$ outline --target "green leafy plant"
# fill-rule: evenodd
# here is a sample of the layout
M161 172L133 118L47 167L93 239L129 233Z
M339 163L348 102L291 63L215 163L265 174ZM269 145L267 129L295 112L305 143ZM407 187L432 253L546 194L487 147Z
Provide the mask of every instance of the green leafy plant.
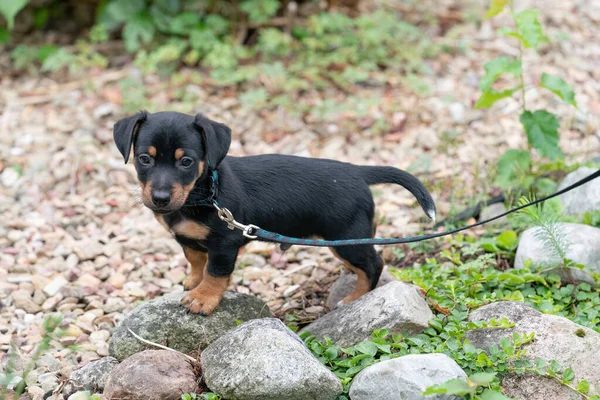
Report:
M181 400L221 400L221 397L213 393L204 393L199 395L195 393L186 393L181 395Z
M74 51L52 45L33 46L23 45L19 45L14 48L11 53L14 68L35 72L39 64L41 72L56 71L66 66L71 73L83 68L95 66L105 68L108 64L107 59L94 51L87 41L78 41L75 46L76 50Z
M586 266L568 259L567 253L571 245L564 230L564 225L559 222L566 220L572 220L572 218L565 217L562 213L562 204L559 199L554 198L538 205L529 207L519 211L512 219L513 223L519 226L532 226L537 228L534 234L536 238L543 246L546 253L550 256L543 266L545 268L542 272L554 272L556 268L584 270ZM600 279L600 274L598 274L588 268L586 272L593 279L597 281ZM517 204L522 205L531 201L528 198L522 197ZM586 218L584 214L584 222L591 219L593 214L588 214Z
M240 5L240 10L247 14L250 21L259 23L264 22L275 15L279 9L281 5L279 0L243 0Z
M502 233L494 238L482 238L480 241L481 247L487 252L499 254L507 258L512 258L516 250L518 243L518 237L516 231L509 230Z
M413 268L391 270L392 274L398 278L418 285L426 292L432 307L437 310L460 310L466 313L470 310L494 301L505 300L522 301L542 312L563 316L581 325L600 331L600 297L600 288L591 286L587 283L573 284L563 284L558 276L554 274L541 275L545 272L543 266L533 266L527 262L525 268L502 271L495 268L495 254L484 254L458 265L444 264L443 268L434 258L428 258L424 264Z
M553 379L581 396L583 399L590 400L600 400L600 395L596 394L587 395L590 389L590 383L586 380L575 381L576 376L572 368L564 368L555 360L548 361L537 358L533 364L533 362L526 360L518 360L515 365L510 367L510 371L518 374L522 374L526 373L535 374Z
M492 0L490 7L484 18L490 18L498 15L508 8L514 24L514 29L504 28L500 30L500 34L517 40L519 47L519 58L501 56L485 64L485 74L479 83L479 89L482 93L474 108L489 108L496 102L504 98L511 97L516 93L520 94L522 111L520 117L520 121L527 136L529 149L525 151L519 150L508 150L498 161L498 174L495 183L504 188L510 188L523 174L531 169L531 150L535 149L543 157L558 161L563 155L559 145L558 118L547 110L538 110L532 111L527 108L526 97L526 90L523 71L523 54L526 49L536 50L539 45L548 40L539 21L539 11L535 9L527 9L519 12L515 11L513 0ZM543 73L540 80L540 86L551 91L567 104L577 107L574 93L566 81L559 77ZM498 84L499 79L509 76L516 80L516 86L508 87L506 83ZM531 182L526 181L521 183L526 188ZM498 89L493 87L503 87Z
M533 362L516 358L513 365L507 366L507 371L518 374L528 373L550 378L554 380L578 394L584 399L589 400L596 400L600 399L599 395L595 394L587 395L590 389L590 385L589 381L585 380L576 381L574 372L572 368L564 368L555 360L548 362L542 359L538 358ZM426 389L422 395L443 394L458 395L464 398L474 400L516 400L501 394L503 393L488 387L494 382L496 377L496 373L475 373L465 380L459 379L452 379L440 385L436 385ZM502 345L503 349L509 352L512 351L513 345L506 339Z
M250 87L244 98L245 106L255 108L282 106L291 108L300 113L313 113L317 115L333 115L349 110L358 115L367 111L371 105L380 103L380 99L349 96L347 103L331 102L308 107L289 98L289 93L301 90L318 89L334 86L343 90L355 84L378 79L382 69L395 70L417 93L429 90L420 75L426 71L423 66L423 58L433 56L442 50L442 46L436 44L417 27L404 21L394 13L381 9L352 18L344 14L327 12L290 20L297 23L283 28L279 22L272 24L270 19L281 18L283 2L279 0L227 0L217 3L197 0L189 2L157 0L109 0L98 3L96 25L91 27L88 39L74 49L23 47L14 48L13 63L17 68L41 68L42 72L56 70L66 66L70 68L105 65L106 60L93 51L95 45L119 34L127 51L135 55L135 63L146 73L171 74L181 63L192 66L199 65L210 69L211 84L230 85L246 82L259 82L259 87ZM384 131L387 127L377 122L372 129ZM43 15L48 13L40 12L40 22L43 26Z
M12 30L14 27L14 21L16 16L27 4L29 0L0 0L0 14L4 17L7 22L8 30Z
M388 329L374 330L371 340L363 342L348 348L341 348L327 338L323 342L318 340L308 332L304 331L300 335L316 357L339 377L344 385L346 394L348 390L353 377L364 368L375 363L410 354L446 353L457 361L461 367L469 371L481 369L477 365L482 363L484 359L492 363L506 363L510 356L500 351L489 357L481 350L476 349L463 337L469 329L478 329L490 327L507 328L514 326L505 319L498 321L493 319L489 323L481 322L467 322L467 313L454 312L446 317L439 317L430 321L430 327L422 334L408 337L398 334L390 334Z
M50 342L65 334L59 327L62 321L62 315L56 314L52 314L45 317L42 326L42 338L32 355L30 360L25 367L24 370L20 376L15 374L15 362L14 357L9 356L9 360L3 381L0 381L0 400L5 400L7 395L6 387L17 375L20 379L14 390L14 399L17 400L24 391L26 379L35 366L36 361L50 348Z
M466 380L458 379L449 380L443 384L434 386L429 388L423 392L423 395L443 394L454 395L460 395L468 399L485 400L514 400L497 391L485 388L493 382L496 376L496 373L475 373L468 377ZM481 392L481 394L476 393Z
M524 208L518 212L517 217L520 217L523 225L536 227L538 228L535 234L536 238L543 244L545 250L566 264L566 254L570 246L568 239L560 222L562 214L562 206L559 200L552 199L541 204ZM518 203L519 207L532 201L526 197L521 197Z
M600 227L600 211L596 210L592 210L594 211L584 213L583 215L582 222L585 224L597 227Z

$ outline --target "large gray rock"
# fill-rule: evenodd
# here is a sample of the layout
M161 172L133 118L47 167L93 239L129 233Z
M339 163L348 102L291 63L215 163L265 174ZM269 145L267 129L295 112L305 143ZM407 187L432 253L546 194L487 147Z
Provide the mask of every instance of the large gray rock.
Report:
M179 400L183 393L195 392L198 387L198 379L195 367L199 373L199 368L182 355L166 350L146 350L130 357L115 367L110 374L105 386L104 395L107 399L138 400Z
M586 225L571 223L558 223L557 227L569 244L566 250L566 258L586 266L584 270L558 267L550 271L559 275L567 282L581 282L596 283L588 271L600 273L600 229ZM514 267L518 269L523 268L526 260L531 259L534 266L541 265L548 268L561 265L562 261L555 251L553 246L544 245L544 241L539 238L542 233L541 228L537 227L525 230L521 236L515 258Z
M434 317L426 302L420 293L418 287L399 281L395 281L369 292L351 303L342 306L323 316L303 329L303 331L309 331L319 338L329 337L337 344L344 347L351 346L370 338L374 329L386 328L394 333L418 334L428 327L428 321Z
M167 344L171 348L187 354L196 355L199 350L203 349L224 333L231 329L236 327L236 320L246 321L252 319L273 316L264 302L253 296L228 291L213 314L207 317L196 314L188 313L187 308L180 304L184 293L176 293L152 300L133 310L128 314L113 333L108 353L120 361L145 349L153 347L140 342L129 332L128 328L144 339L161 344Z
M340 276L332 286L329 294L326 300L326 305L330 310L335 308L338 304L338 303L352 292L356 286L357 278L356 274L348 272L344 270ZM377 287L383 286L395 280L397 280L386 270L384 270L381 275L377 285Z
M334 400L343 390L342 385L338 378L318 361L310 352L299 337L290 330L278 319L269 318L250 321L227 333L206 348L201 355L201 360L205 382L212 391L229 400Z
M458 397L448 395L422 396L421 393L430 386L443 383L452 379L467 379L466 375L456 362L446 355L440 354L429 354L409 355L381 362L368 367L360 372L353 380L349 393L352 400L443 400L458 399Z
M88 390L94 392L103 392L106 381L110 373L119 362L113 357L108 356L98 360L90 362L81 368L71 373L69 380L62 392L66 397L78 391L84 391Z
M589 182L573 190L559 196L563 206L563 212L567 215L578 215L589 211L600 210L600 180L596 179ZM567 175L559 185L557 190L561 190L590 175L596 172L597 169L586 167L582 167Z
M522 333L535 333L535 339L523 347L526 351L524 358L533 362L538 358L548 361L555 360L564 368L571 367L575 373L576 381L587 379L592 385L591 393L595 393L600 388L592 386L600 383L600 334L562 317L543 314L522 303L514 302L496 302L478 309L470 314L469 320L474 321L506 318L515 323L514 327L509 329L493 328L473 330L469 331L466 336L476 348L488 349L491 345L498 345L503 337L512 337L513 332ZM578 400L581 396L552 379L534 375L525 375L511 375L504 379L502 385L506 395L523 400Z

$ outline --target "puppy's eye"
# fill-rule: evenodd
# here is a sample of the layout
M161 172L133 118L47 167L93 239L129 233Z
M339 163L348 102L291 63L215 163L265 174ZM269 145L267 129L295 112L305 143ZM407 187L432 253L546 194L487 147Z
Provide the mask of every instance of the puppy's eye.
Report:
M144 154L139 156L138 159L142 165L149 165L151 162L151 158L147 155Z
M186 167L188 167L192 165L193 163L193 159L189 157L183 157L180 161L181 166Z

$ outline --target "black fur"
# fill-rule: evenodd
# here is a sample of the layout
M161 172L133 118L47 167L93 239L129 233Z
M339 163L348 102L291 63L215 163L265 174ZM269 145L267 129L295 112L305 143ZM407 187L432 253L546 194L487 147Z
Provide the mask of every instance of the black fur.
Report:
M196 182L183 205L176 209L158 209L151 204L145 204L161 214L170 227L187 218L210 228L210 234L202 240L180 235L174 237L182 246L208 252L208 273L214 276L229 276L233 271L238 251L247 241L238 230L229 230L213 208L197 205L209 195L210 177L207 165L217 169L219 178L218 204L228 208L237 220L246 224L254 224L264 229L290 236L301 237L319 236L327 240L371 237L374 233L374 204L369 185L381 183L395 183L404 186L415 196L424 210L433 219L435 215L435 205L426 188L413 176L396 168L359 166L331 160L279 155L263 155L243 157L226 156L231 138L230 129L201 115L195 117L173 112L163 112L124 119L115 125L115 142L126 160L129 154L127 143L133 143L139 180L143 185L152 182L152 188L168 188L176 184L185 185ZM379 279L383 264L372 245L337 247L335 252L351 265L365 272L372 290ZM181 168L172 155L177 149L184 149L186 155L194 158L194 167L204 160L205 167L201 175L197 177L197 168ZM147 152L148 146L156 146L158 153L151 166L142 166L138 158ZM133 132L139 123L139 129L135 139Z
M143 122L147 117L147 113L142 111L130 117L122 119L115 124L113 131L113 135L117 148L123 156L126 164L129 158L131 148L135 138L134 137L139 124Z
M230 128L222 124L210 120L201 114L197 114L195 118L194 123L197 129L203 133L204 139L204 149L206 153L206 160L207 164L210 168L214 168L219 165L228 152L231 141L231 132Z

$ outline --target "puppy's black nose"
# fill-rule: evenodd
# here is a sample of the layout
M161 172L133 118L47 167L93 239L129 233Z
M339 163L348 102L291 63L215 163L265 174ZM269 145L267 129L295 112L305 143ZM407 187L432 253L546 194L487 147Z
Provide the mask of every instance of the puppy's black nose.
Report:
M152 200L154 204L158 207L163 207L167 206L170 202L171 198L170 191L158 190L152 193Z

